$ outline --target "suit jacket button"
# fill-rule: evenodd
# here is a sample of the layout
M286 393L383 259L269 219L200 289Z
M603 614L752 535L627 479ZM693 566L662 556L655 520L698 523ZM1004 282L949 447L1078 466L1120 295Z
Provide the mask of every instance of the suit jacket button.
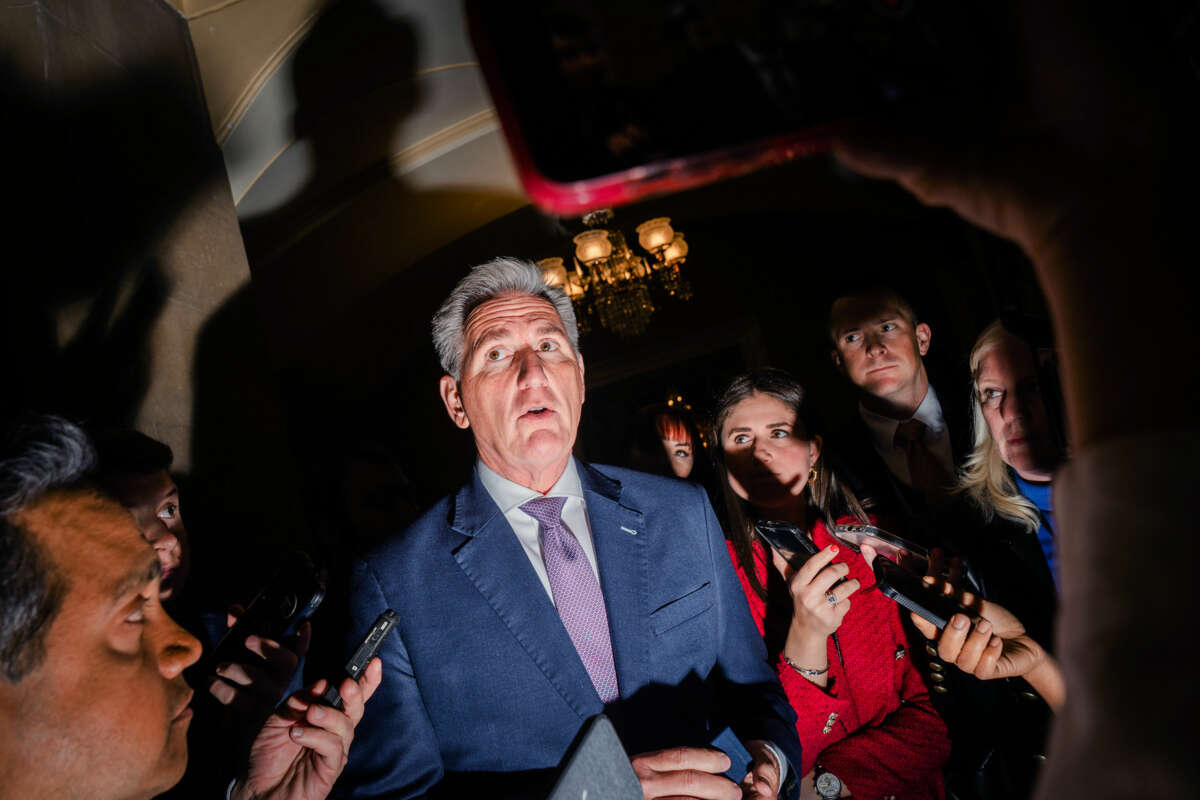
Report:
M933 691L938 693L943 694L948 692L948 688L943 685L937 684L932 687Z
M932 671L941 673L944 669L944 666L940 662L934 661L929 663L929 667Z
M942 683L945 679L945 675L935 672L930 675L931 679L936 683Z
M931 656L937 656L937 650L930 643L926 643L925 648L926 652Z

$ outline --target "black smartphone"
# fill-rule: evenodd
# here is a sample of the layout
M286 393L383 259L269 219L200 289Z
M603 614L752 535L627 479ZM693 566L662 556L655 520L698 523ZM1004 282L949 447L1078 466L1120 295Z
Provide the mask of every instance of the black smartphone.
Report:
M945 627L951 616L963 609L952 597L937 593L923 582L922 578L885 557L877 557L872 563L877 587L885 595L906 609L917 614L932 623L940 630Z
M380 648L387 637L392 631L398 619L398 615L390 608L379 615L345 666L345 676L357 680ZM336 681L330 680L325 691L317 701L340 710L344 705L337 687L342 683L340 679Z
M804 530L793 524L781 521L763 520L755 523L755 529L761 538L773 549L777 552L794 568L799 568L813 555L817 554L820 550Z
M325 597L325 588L316 565L304 552L296 551L287 555L268 583L255 596L242 615L216 646L189 670L189 675L204 683L221 663L248 663L260 658L244 647L244 640L252 634L279 642L295 633L303 622L315 612Z

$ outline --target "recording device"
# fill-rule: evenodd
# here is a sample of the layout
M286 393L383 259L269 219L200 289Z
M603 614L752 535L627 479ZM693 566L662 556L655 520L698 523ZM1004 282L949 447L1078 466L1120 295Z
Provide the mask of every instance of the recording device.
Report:
M246 649L244 643L248 636L253 635L279 642L294 634L303 622L315 612L325 597L325 588L315 565L305 553L296 551L287 555L271 579L249 604L241 616L210 653L205 656L188 672L202 682L212 675L218 665L225 663L246 663L260 660L259 656Z
M951 616L963 609L952 597L935 592L932 588L924 584L922 578L887 558L876 558L873 563L873 568L877 587L885 595L906 609L924 618L936 626L939 630L944 629Z
M784 0L752 4L739 0L684 0L662 4L638 0L530 0L518 4L467 0L469 31L519 174L534 203L563 216L692 187L826 149L832 133L849 121L894 115L917 105L955 109L960 120L971 103L994 102L1014 81L1007 50L1005 10L986 5L945 0Z
M764 520L756 522L754 526L760 537L773 549L777 552L794 568L799 568L813 555L821 551L804 530L793 524L781 521Z
M731 764L730 768L723 774L736 784L740 784L743 779L749 772L753 759L740 740L730 727L726 727L715 737L710 741L709 746L722 751L729 757Z
M928 551L923 547L873 525L856 523L836 525L832 535L859 553L863 544L871 546L878 554L905 568L919 576L926 574L929 561Z
M371 660L377 653L386 638L392 631L398 619L398 615L389 608L379 615L345 666L345 675L356 681ZM330 680L324 693L318 698L318 702L339 710L343 709L343 702L337 687L340 682Z

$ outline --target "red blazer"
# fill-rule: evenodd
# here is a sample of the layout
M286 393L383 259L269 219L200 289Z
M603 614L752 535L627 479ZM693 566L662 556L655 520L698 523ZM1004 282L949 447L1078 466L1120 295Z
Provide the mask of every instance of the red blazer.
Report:
M766 626L776 632L784 631L793 611L785 587L770 595L773 602L769 620L767 605L751 587L730 543L729 550L760 633L764 633L783 687L798 716L797 730L802 746L802 777L818 764L839 777L856 799L869 800L945 797L942 768L951 752L946 726L933 707L927 689L912 661L898 606L875 588L874 574L863 559L845 544L832 561L850 565L849 578L858 578L862 587L850 597L851 606L837 633L842 657L828 637L829 683L824 690L797 673L782 659L782 634L774 644ZM766 586L769 569L774 571L763 545L756 539L753 543L756 577ZM819 548L835 542L822 522L816 521L811 535Z

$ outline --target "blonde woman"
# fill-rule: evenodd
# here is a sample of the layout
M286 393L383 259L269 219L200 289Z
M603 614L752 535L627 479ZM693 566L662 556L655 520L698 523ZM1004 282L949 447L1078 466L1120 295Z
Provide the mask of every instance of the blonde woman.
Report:
M972 379L971 403L974 445L960 474L957 490L985 525L968 539L957 543L973 564L984 596L1009 608L1024 623L1031 636L1047 648L1052 644L1052 623L1057 604L1057 536L1051 495L1053 475L1062 455L1053 435L1036 365L1030 346L996 320L981 333L972 350L969 362ZM960 525L959 532L972 527Z

